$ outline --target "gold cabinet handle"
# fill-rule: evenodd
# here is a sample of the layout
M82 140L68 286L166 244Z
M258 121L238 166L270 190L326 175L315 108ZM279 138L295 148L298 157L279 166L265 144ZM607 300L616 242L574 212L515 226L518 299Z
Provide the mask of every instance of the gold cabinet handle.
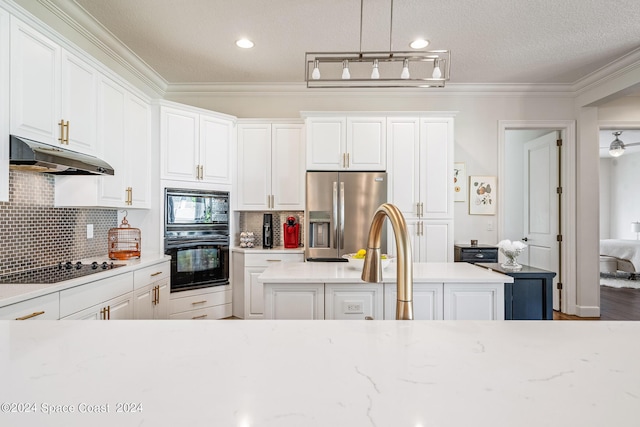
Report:
M106 320L106 308L102 308L100 311L101 320Z
M156 286L156 290L157 294L156 304L159 304L160 302L160 286L158 286L160 285Z
M193 305L203 304L207 302L207 300L201 300L203 301L192 302L192 306Z
M157 276L163 273L161 272L163 271L157 271L159 272L152 273L150 276L152 277Z
M67 145L69 145L69 134L70 122L68 121L66 121L66 125L65 123L64 128L66 128L66 132L65 143Z
M192 317L192 319L202 319L207 317L209 315L205 314L203 315Z
M26 320L35 317L39 316L45 313L45 311L40 311L32 313L31 314L16 318L15 320Z
M347 152L346 154L347 160L347 168L351 167L350 166L350 153Z
M422 201L420 204L420 216L423 217L424 215L424 204Z
M58 139L58 141L62 144L66 143L65 142L64 133L64 120L61 119L59 123L58 124L60 128L60 136Z
M265 261L270 262L280 262L283 260L275 259L268 259Z
M107 306L106 310L107 314L107 320L110 320L110 306Z
M204 166L202 165L200 165L200 179L203 180L204 178Z

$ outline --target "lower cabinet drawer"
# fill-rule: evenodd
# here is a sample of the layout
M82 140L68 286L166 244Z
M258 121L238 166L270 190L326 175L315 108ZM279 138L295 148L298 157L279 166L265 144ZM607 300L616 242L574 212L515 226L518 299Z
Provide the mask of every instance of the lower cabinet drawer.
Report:
M498 254L497 250L488 250L484 250L470 251L463 251L461 254L461 261L466 262L477 262L496 263L498 258Z
M55 320L59 319L59 291L51 294L41 296L0 308L0 320Z
M170 304L169 308L170 318L173 318L173 315L183 312L197 310L227 304L231 304L232 300L232 291L229 290L215 292L205 293L191 296L174 298L173 295L170 300Z
M133 291L133 272L127 273L103 279L83 285L61 291L60 294L60 317L65 317L95 305L101 304L109 300Z
M205 308L193 310L172 314L168 317L172 320L178 320L182 319L189 320L211 320L220 319L232 316L232 303Z

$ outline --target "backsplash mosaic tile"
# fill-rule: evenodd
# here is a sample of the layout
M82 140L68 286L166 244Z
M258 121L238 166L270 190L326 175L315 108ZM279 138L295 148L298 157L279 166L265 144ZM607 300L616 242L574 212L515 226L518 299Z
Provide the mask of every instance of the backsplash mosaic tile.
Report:
M283 225L286 221L287 217L294 216L300 225L300 247L304 246L304 212L288 212L284 211L256 212L242 211L239 216L239 229L236 234L234 241L234 246L239 246L240 242L239 238L240 232L247 231L253 232L255 236L255 248L262 248L263 231L262 230L264 213L271 213L273 216L273 242L274 246L283 246L284 242L282 237L283 231Z
M107 253L107 238L109 229L117 226L117 210L98 209L54 208L55 179L53 175L10 170L9 175L9 202L0 202L0 275L51 265L63 261L73 261L94 257L104 257ZM94 235L92 239L86 239L87 224L93 224Z

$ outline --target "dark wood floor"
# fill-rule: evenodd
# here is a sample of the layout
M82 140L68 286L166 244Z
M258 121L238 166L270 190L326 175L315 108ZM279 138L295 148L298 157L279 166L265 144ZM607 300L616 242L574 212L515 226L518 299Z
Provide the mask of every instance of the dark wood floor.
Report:
M640 289L624 288L617 288L602 286L600 288L601 309L600 312L601 316L598 318L587 318L572 316L557 312L554 312L554 320L640 320Z

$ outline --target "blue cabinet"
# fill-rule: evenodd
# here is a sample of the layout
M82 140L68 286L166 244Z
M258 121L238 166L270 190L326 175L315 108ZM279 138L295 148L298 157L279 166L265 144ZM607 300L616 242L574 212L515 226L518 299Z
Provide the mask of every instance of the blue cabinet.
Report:
M553 320L553 279L557 273L523 265L521 269L517 270L511 270L503 268L500 263L483 263L477 265L508 275L514 278L514 283L505 283L505 320Z

